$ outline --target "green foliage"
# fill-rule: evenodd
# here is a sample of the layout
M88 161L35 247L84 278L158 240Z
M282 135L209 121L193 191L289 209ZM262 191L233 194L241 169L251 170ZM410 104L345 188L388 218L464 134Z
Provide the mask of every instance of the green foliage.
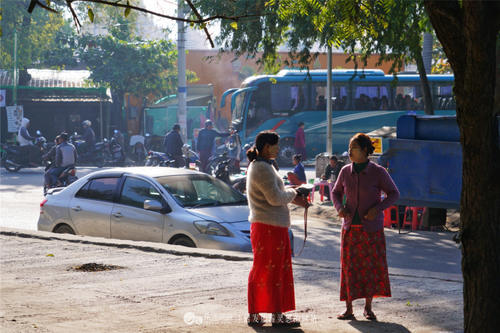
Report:
M252 56L259 52L263 52L260 63L269 69L275 62L280 60L277 55L277 48L286 43L290 51L291 63L284 63L288 65L296 63L301 67L310 62L318 55L310 52L316 42L319 47L329 46L340 48L353 55L350 60L355 62L356 68L360 63L365 65L370 54L380 54L380 63L385 60L392 62L391 73L400 70L403 64L421 55L421 44L422 32L431 29L421 0L408 1L392 0L298 0L264 1L236 0L232 1L220 0L197 0L193 2L200 12L206 16L213 15L243 16L253 14L261 15L261 18L242 18L237 21L238 30L233 27L233 21L221 20L221 33L217 40L226 49L233 50L238 56L248 53Z
M80 40L80 52L82 61L87 65L91 72L90 79L94 82L109 87L114 91L120 93L130 92L140 96L145 96L152 94L157 97L174 92L177 85L177 72L175 66L177 51L175 45L170 41L165 40L157 41L143 41L139 39L128 41L121 40L113 36L95 36L85 35Z
M58 54L58 52L71 36L63 36L72 30L70 22L59 15L45 10L35 10L31 15L26 11L30 0L2 0L1 17L1 29L0 68L11 70L14 65L14 31L17 30L18 44L17 51L18 68L22 69L29 68L42 68L53 67L55 59L58 58L58 67L71 66L75 64L73 55L64 51ZM54 8L62 9L63 7L53 4Z
M78 41L78 53L82 61L91 72L90 79L95 83L110 87L113 92L119 95L126 93L132 93L138 96L147 96L151 94L156 98L170 94L175 93L177 85L177 70L176 66L177 56L176 44L169 40L147 41L138 36L137 25L138 13L132 10L92 3L81 4L76 8L80 13L84 13L87 7L93 10L93 20L89 15L87 19L94 22L84 22L88 26L95 25L105 28L109 34L105 36L98 36L83 34ZM187 82L195 82L198 78L194 72L187 72ZM138 5L138 0L126 1L127 4Z

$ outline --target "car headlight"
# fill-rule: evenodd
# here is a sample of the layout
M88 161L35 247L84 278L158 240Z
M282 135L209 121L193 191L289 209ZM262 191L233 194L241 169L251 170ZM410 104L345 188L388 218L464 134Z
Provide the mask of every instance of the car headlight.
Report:
M207 221L203 220L201 221L194 221L193 223L196 228L200 233L209 235L226 236L230 236L229 232L225 227L218 223L213 221Z

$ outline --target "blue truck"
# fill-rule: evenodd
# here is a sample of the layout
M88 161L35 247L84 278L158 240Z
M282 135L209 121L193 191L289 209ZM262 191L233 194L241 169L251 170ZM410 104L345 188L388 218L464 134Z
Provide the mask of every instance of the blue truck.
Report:
M446 219L445 209L459 209L462 184L462 150L460 142L460 135L456 116L402 115L397 122L397 139L389 139L389 148L381 158L381 164L387 167L400 192L400 198L397 203L398 205L428 207L435 213L440 216L441 221L436 222L435 225L444 224L443 215ZM496 120L500 130L500 115ZM500 136L498 143L500 147Z

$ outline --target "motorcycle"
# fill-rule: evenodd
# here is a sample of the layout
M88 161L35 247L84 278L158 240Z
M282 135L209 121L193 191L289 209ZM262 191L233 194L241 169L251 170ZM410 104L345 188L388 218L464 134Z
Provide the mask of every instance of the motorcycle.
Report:
M185 143L182 147L183 158L185 159L185 164L186 168L199 170L201 163L199 157L199 155L191 149L190 145L186 144Z
M46 195L49 189L54 188L60 188L65 187L71 184L77 180L79 179L76 175L76 166L72 165L65 168L58 177L56 184L54 184L50 186L45 182L44 181L43 192L44 196ZM52 167L52 162L49 161L45 169L45 173L47 173Z
M110 141L109 140L109 145L110 159L107 161L105 161L106 165L117 166L128 166L128 159L127 159L122 146L121 145L115 137L112 137Z
M224 161L228 160L228 170L230 174L238 174L240 171L240 169L236 159L228 157L229 149L226 143L217 147L214 155L210 157L207 166L207 173L215 176L215 170L218 164Z
M73 144L77 150L78 156L78 165L95 165L100 168L104 166L105 162L110 159L109 143L107 139L104 139L103 141L95 143L92 150L86 149L84 152L85 141L80 138L82 137L75 132L70 138L69 142Z
M134 135L130 137L129 147L130 147L129 159L134 162L133 163L133 164L138 166L143 165L145 165L145 162L147 154L145 143L147 137L149 137L149 134L146 134L146 138L144 136L140 135Z
M171 159L166 153L155 151L149 151L147 156L146 159L145 166L157 166L174 167L175 163L175 160Z
M241 193L244 194L246 190L246 175L242 175L238 174L238 175L231 176L230 169L230 165L231 161L230 159L226 159L221 161L216 165L214 173L215 177L223 181Z
M6 170L10 172L16 172L23 168L36 168L44 165L42 157L50 148L50 146L47 142L46 138L42 136L41 132L37 129L37 136L34 141L34 145L28 146L23 146L13 145L4 147L4 160L3 164Z

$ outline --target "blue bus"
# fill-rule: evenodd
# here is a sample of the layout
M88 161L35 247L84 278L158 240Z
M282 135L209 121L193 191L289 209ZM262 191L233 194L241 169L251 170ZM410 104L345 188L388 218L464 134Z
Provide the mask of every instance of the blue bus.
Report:
M232 88L223 93L220 107L224 107L226 98L231 95L231 104L232 124L239 132L242 144L253 143L257 134L263 130L274 130L281 136L279 163L289 164L294 153L294 138L299 123L305 123L306 147L308 158L312 158L317 154L326 151L326 131L327 127L326 108L327 70L281 70L278 74L254 76L245 79L240 88ZM419 75L400 73L396 81L393 75L385 75L382 70L372 69L366 70L332 70L332 111L333 135L332 152L339 154L347 150L349 138L356 133L361 132L368 133L386 126L395 127L398 117L405 114L424 114L423 95ZM454 97L452 93L453 75L428 75L436 115L454 115L456 109ZM387 147L387 143L383 141L383 147Z

